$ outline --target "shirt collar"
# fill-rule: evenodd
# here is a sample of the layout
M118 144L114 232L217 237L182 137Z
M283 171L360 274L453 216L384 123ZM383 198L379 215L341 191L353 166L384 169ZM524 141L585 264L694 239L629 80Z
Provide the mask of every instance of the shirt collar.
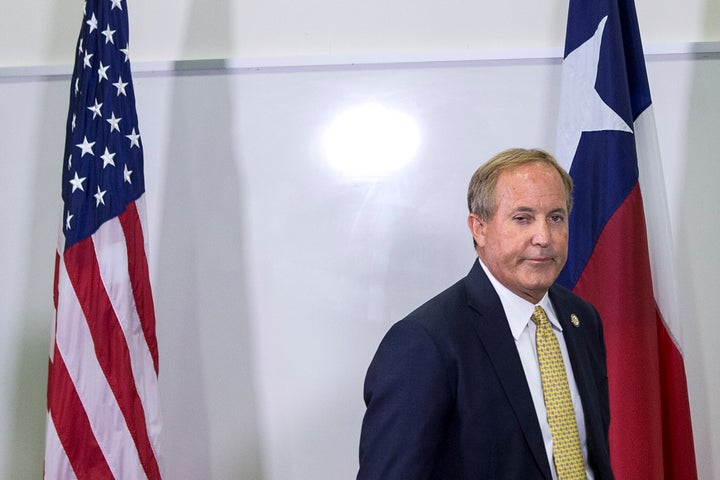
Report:
M516 341L518 339L530 320L536 305L541 306L545 311L552 326L559 331L563 330L558 320L547 292L545 294L538 304L531 303L511 291L498 280L494 277L486 265L478 258L480 264L494 288L500 299L512 333Z

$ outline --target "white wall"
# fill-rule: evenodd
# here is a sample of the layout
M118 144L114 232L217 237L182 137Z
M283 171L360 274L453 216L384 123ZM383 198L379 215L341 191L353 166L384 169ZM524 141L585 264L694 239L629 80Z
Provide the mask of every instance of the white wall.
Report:
M356 470L363 374L382 334L393 321L467 271L473 256L464 225L464 191L470 174L486 157L509 145L553 147L560 64L554 59L511 60L536 49L561 49L566 11L565 2L485 5L470 2L410 3L365 2L361 11L323 3L271 2L220 3L212 12L194 1L172 3L140 2L130 4L134 59L151 60L264 57L258 62L306 65L295 68L174 73L171 68L144 74L147 64L137 62L135 85L145 151L151 246L150 257L158 320L167 479L350 479ZM40 478L42 470L45 381L51 321L52 266L60 208L59 182L69 77L45 74L72 54L81 16L56 2L34 1L4 6L0 28L11 33L0 40L0 165L0 220L4 231L0 244L0 478ZM716 242L720 229L715 182L720 176L719 59L667 54L647 59L669 195L685 331L684 342L699 471L707 479L720 477L720 379L713 367L720 363L720 352L713 341L720 333L711 303L720 280ZM422 144L413 162L400 172L381 178L350 178L329 166L321 143L326 127L345 108L374 101L411 115L419 126ZM638 3L647 50L675 51L693 42L718 41L718 6L697 1L676 9L670 2ZM432 60L457 51L469 56L491 50L506 60L482 62L432 62L408 65L391 61L411 56ZM308 55L334 64L356 55L382 62L364 67L312 67Z
M366 0L362 2L335 2L328 0L245 0L241 1L217 0L211 4L197 0L155 0L143 2L131 1L129 6L132 49L135 61L175 60L186 59L329 55L445 52L497 48L530 48L563 46L568 0L485 2L458 0L440 2L429 0ZM15 66L65 64L71 61L81 19L82 1L25 0L21 2L3 2L0 22L0 66ZM676 0L638 0L636 4L645 43L651 45L714 41L720 40L720 3L713 0L687 0L679 6Z

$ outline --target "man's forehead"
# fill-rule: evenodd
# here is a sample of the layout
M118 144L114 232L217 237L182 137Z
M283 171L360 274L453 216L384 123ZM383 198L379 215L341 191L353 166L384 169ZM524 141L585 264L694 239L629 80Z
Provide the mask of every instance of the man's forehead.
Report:
M542 208L521 205L515 206L512 209L513 212L526 213L535 213L541 210L543 211L547 211L551 213L566 213L566 208L564 204L562 205L558 205L554 207L546 208Z
M506 210L522 212L552 212L563 213L567 211L567 203L566 192L560 181L556 183L538 182L527 183L525 182L512 182L499 183L495 193L496 201L497 206Z
M538 161L534 161L505 168L499 174L498 178L499 182L503 178L507 179L511 177L526 176L536 176L538 175L543 176L547 175L555 177L560 180L560 174L552 165Z

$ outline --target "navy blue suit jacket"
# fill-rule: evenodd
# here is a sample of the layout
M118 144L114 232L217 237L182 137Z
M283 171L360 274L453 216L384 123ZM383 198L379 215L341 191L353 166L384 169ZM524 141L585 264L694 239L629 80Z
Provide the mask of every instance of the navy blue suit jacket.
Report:
M394 325L383 339L367 372L364 395L367 407L361 432L359 480L482 479L552 479L537 417L519 356L500 299L477 260L468 275ZM593 306L561 286L554 285L548 293L560 321L585 415L589 462L597 480L612 479L608 444L609 408L605 350L600 316ZM574 327L570 321L571 313L578 317L580 324Z

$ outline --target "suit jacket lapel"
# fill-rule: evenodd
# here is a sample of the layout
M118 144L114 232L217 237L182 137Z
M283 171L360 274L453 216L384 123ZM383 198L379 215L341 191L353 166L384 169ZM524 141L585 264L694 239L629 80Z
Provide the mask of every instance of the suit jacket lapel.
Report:
M551 291L551 299L560 323L563 329L563 335L566 344L577 386L584 405L587 401L587 399L592 398L591 385L589 380L591 376L587 369L587 357L585 339L582 329L582 323L576 326L571 323L571 316L575 314L571 310L571 306L558 301Z
M500 300L480 264L477 260L465 280L469 306L475 311L472 321L475 330L489 356L508 399L514 411L533 456L546 478L552 478L535 409L515 343Z
M583 407L589 452L594 451L593 444L603 437L602 427L597 418L593 417L593 412L597 412L601 409L598 404L598 392L593 381L594 376L588 361L588 351L587 341L583 327L583 319L578 319L579 323L575 326L571 321L571 317L575 314L571 310L572 306L566 302L560 302L552 287L550 297L563 330L563 334L576 383Z

